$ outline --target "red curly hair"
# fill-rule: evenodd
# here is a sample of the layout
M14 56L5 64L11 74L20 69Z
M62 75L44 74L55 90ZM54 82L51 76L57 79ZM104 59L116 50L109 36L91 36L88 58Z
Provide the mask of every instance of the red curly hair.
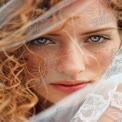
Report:
M32 86L30 86L30 83L34 81L33 76L27 69L26 66L26 60L25 55L28 55L30 52L31 54L36 55L27 48L26 44L20 44L20 45L10 49L0 51L0 121L3 122L12 122L25 121L37 113L36 106L38 105L39 101L37 94L32 90ZM6 37L10 35L15 31L25 25L32 20L33 7L34 8L36 8L35 13L35 18L39 16L45 12L46 10L42 9L45 8L49 9L56 4L62 0L31 0L28 2L26 2L21 11L17 10L19 11L17 15L7 23L4 27L0 29L0 39L2 40ZM121 28L122 26L122 1L120 0L107 0L107 2L105 2L105 4L116 11L116 13L118 21L118 27ZM0 6L2 6L10 0L0 0ZM4 42L2 45L0 42L0 47L4 46ZM104 4L103 0L102 3ZM26 52L25 50L26 47Z

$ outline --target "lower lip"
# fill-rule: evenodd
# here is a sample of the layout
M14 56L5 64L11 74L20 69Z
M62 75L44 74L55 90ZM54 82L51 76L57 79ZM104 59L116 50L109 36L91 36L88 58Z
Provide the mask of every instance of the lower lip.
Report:
M58 90L62 92L69 93L75 92L76 91L84 88L90 83L81 83L83 84L75 85L71 85L73 86L68 85L66 86L58 84L51 84L51 86Z

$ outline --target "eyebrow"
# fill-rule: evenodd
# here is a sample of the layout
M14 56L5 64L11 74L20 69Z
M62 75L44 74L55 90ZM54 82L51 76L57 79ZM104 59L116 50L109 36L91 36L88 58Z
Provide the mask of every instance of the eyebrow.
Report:
M117 30L117 28L115 27L110 27L106 28L102 28L93 30L87 32L83 32L82 35L87 35L97 33L110 30Z
M58 33L51 33L47 35L51 36L60 36L62 34Z
M88 35L101 32L111 30L116 30L118 28L114 27L109 27L107 28L102 28L89 31L81 33L81 35ZM51 36L61 36L61 34L57 32L58 33L51 33L47 35Z

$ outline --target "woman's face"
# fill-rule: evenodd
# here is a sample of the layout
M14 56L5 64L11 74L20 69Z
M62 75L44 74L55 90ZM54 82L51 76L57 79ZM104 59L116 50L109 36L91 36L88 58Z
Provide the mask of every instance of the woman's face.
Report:
M74 15L60 31L54 32L45 36L32 41L29 43L30 49L36 53L36 55L29 54L28 58L28 62L27 66L30 72L34 74L34 77L38 79L35 82L35 86L33 89L37 92L39 96L46 98L47 96L47 90L48 92L48 100L55 103L74 92L80 89L83 90L89 85L91 85L95 82L99 80L106 69L110 63L116 52L120 46L120 39L117 26L117 21L113 11L107 8L101 4L99 0L93 0L92 4L87 1L83 1L79 0L72 5L62 10L56 15L58 19L60 18L64 18L78 9L77 14ZM42 65L42 58L45 65L42 66L43 70L43 79L47 85L46 89L44 85L45 84L39 85L39 81L43 82L40 76L41 72L39 67ZM54 23L53 19L50 19L48 24ZM85 8L85 3L89 4ZM41 58L37 56L38 54Z

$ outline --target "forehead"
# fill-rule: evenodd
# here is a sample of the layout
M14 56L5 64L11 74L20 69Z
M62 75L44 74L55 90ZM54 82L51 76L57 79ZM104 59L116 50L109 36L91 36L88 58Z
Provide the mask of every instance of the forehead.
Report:
M103 14L104 15L112 14L114 12L108 5L107 7L107 2L106 4L105 0L77 0L71 4L70 5L65 7L61 9L58 13L60 13L60 15L65 16L69 15L67 14L75 15L79 15L81 16L85 14L86 16L86 13L88 17L89 16L92 18L96 16L99 16Z
M103 28L107 26L110 26L117 27L117 22L116 17L114 12L111 8L107 7L107 5L102 1L104 0L76 0L76 2L75 2L69 6L66 7L59 11L57 15L57 18L64 19L68 17L66 16L70 16L70 18L65 27L69 27L70 28L71 26L79 28L80 27L82 27L84 29L88 29L90 30L99 28Z
M41 21L35 25L36 26L32 28L30 33L37 32L43 33L44 32L54 33L58 33L58 31L61 31L65 29L66 31L74 33L73 32L72 30L75 30L75 32L82 33L90 31L93 31L106 28L113 28L117 29L117 20L115 15L114 10L113 10L106 5L103 1L106 1L104 0L75 0L75 2L68 6L64 8L63 8L59 11L57 11L54 15L49 18L44 20L45 21ZM63 23L62 21L63 19Z

